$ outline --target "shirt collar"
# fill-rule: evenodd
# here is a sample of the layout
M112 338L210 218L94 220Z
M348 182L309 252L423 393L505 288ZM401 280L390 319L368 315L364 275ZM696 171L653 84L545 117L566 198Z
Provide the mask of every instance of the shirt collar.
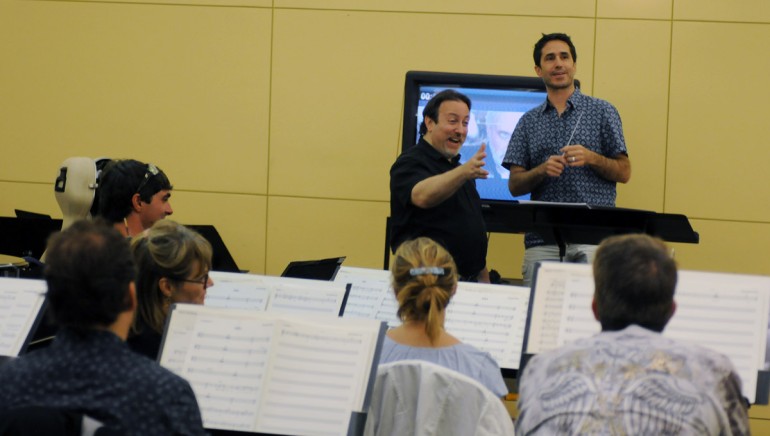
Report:
M425 148L425 153L431 158L435 160L440 160L447 161L446 157L437 150L429 143L422 137L421 137L417 145ZM459 153L449 161L453 164L457 164L462 156Z
M567 104L571 110L577 109L579 107L583 97L579 87L575 87L575 90L567 100ZM543 113L550 109L556 109L547 98L546 101L541 105L540 112Z

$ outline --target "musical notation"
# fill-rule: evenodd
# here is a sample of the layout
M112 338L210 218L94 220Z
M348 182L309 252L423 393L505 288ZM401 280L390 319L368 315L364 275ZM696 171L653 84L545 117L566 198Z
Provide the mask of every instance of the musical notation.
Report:
M32 329L45 300L46 285L43 280L35 280L12 278L0 278L0 356L18 356L24 344L31 334Z
M212 271L210 274L215 284L208 289L205 302L206 306L257 310L258 311L276 311L290 313L313 313L324 314L336 317L340 312L346 290L344 284L324 281L234 273Z
M447 309L445 320L445 328L460 340L490 353L502 368L516 369L519 365L530 291L529 288L461 282ZM386 321L391 328L401 323L397 316L398 305L390 281L390 271L348 267L342 266L334 281L342 281L351 284L351 290L343 317L366 318Z
M445 327L447 331L462 341L491 354L502 368L518 369L519 365L530 294L529 288L514 286L460 282L454 295L447 308Z
M665 328L663 335L677 340L688 341L721 353L729 357L743 381L743 394L753 402L756 395L757 371L764 367L770 307L770 277L691 271L679 271L678 282L674 298L677 304L676 312ZM591 309L594 287L590 264L577 264L544 263L540 266L537 275L527 349L531 354L550 350L569 342L596 334L602 330Z
M335 282L351 284L351 290L342 317L351 318L375 319L387 322L390 328L402 324L396 315L398 305L391 284L390 272L386 270L380 270L341 266L335 278Z
M384 331L382 323L370 320L347 320L309 315L286 315L276 313L214 308L196 305L174 305L165 334L160 363L188 380L193 387L200 406L205 427L241 431L293 434L341 434L346 433L352 411L362 412L367 384L373 374L375 345ZM297 419L296 410L303 410L302 419Z

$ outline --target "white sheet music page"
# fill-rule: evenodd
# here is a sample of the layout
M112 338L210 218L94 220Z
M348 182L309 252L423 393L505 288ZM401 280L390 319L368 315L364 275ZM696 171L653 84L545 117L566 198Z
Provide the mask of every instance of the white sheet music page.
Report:
M372 374L374 352L383 324L373 320L344 320L340 318L213 308L197 305L175 305L165 334L160 363L189 381L194 391L202 413L204 427L229 430L299 435L346 434L352 411L361 412L368 383Z
M368 381L371 376L372 360L382 322L371 320L350 320L336 319L334 323L307 323L297 320L282 320L276 329L274 351L268 369L269 375L264 388L264 398L259 411L259 424L257 431L269 433L305 435L316 434L346 434L352 411L362 412L364 398Z
M396 314L398 307L391 285L391 271L341 266L334 281L351 284L351 290L345 308L343 318L360 318L381 320L387 322L390 327L395 327L401 323Z
M338 316L346 291L344 283L304 279L211 271L210 276L214 282L213 286L208 289L204 305L212 307L222 307L286 313L311 313Z
M232 273L215 271L211 271L209 274L215 285L208 287L204 305L212 307L224 307L246 309L253 309L263 311L266 309L269 300L270 290L260 276L251 274Z
M271 290L270 300L266 310L271 312L317 314L338 317L346 291L346 284L342 283L307 279L265 276L264 280Z
M743 382L743 395L753 403L756 397L757 373L764 365L767 344L768 318L770 314L770 277L680 270L674 298L677 304L676 312L665 328L663 335L677 340L688 341L724 354L731 360ZM592 336L601 330L600 324L595 319L591 309L594 287L590 265L552 263L543 265L538 272L531 323L528 350L535 353L549 350L575 340Z
M445 320L445 327L447 331L465 343L472 345L481 350L489 352L495 359L501 368L518 369L529 301L530 289L525 287L476 283L459 282L456 292L448 305Z
M266 364L268 359L275 321L272 317L255 317L251 314L264 314L264 312L247 312L231 309L218 309L195 305L178 305L172 313L172 320L167 330L161 364L173 370L190 382L201 410L204 427L243 431L254 431L256 427L257 411L259 409ZM184 353L181 368L173 368L167 365L166 356L177 358L179 351ZM177 352L167 354L169 348Z
M41 280L10 278L0 278L0 356L9 356L14 357L18 356L24 343L29 335L35 320L44 302L47 288L45 281Z
M601 323L595 318L592 308L594 289L594 282L590 265L587 274L571 274L566 277L564 283L564 290L562 306L562 319L560 323L557 344L560 346L578 339L586 338L601 332Z
M543 262L538 269L535 284L535 288L531 302L532 308L527 341L527 353L535 354L554 349L560 345L560 335L562 328L567 282L575 284L589 279L592 287L593 282L591 265L582 264L551 262ZM590 299L586 310L590 311Z
M679 271L678 281L675 297L677 304L676 312L664 331L665 336L680 340L692 342L719 352L730 358L742 380L743 394L753 403L756 397L757 371L763 368L766 347L768 318L770 311L770 277L691 271Z

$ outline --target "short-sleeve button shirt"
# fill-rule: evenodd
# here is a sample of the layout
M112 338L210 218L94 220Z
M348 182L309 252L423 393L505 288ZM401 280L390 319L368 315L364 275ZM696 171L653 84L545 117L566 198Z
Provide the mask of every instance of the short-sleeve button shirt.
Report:
M567 102L567 108L560 116L555 108L547 101L523 115L519 121L511 138L502 166L506 168L513 166L520 166L529 170L545 162L550 156L561 154L561 149L566 145L580 144L592 151L607 157L613 157L623 154L628 155L619 114L616 108L607 101L584 95L577 88ZM603 178L588 166L566 168L560 177L548 177L532 191L531 199L539 201L582 203L605 206L614 206L616 197L616 183ZM545 243L535 234L527 234L525 241L527 248Z

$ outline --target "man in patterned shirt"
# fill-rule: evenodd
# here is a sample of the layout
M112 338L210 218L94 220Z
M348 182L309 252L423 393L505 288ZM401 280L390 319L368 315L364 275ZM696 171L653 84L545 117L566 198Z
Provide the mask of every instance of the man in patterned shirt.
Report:
M573 82L576 69L576 50L569 36L559 33L544 35L536 44L534 50L535 71L544 81L547 91L547 101L523 115L512 135L502 166L510 170L508 186L512 196L518 196L531 192L531 199L539 201L582 203L605 206L615 206L616 182L626 183L630 177L631 169L619 115L615 107L605 101L582 94ZM522 272L525 284L530 284L536 261L560 260L558 246L548 245L535 232L525 235L525 254ZM568 244L565 256L565 261L590 262L597 247L590 245Z
M746 403L741 394L741 382L730 360L725 356L699 346L666 338L661 333L675 312L674 292L677 279L676 265L664 243L647 235L639 234L609 237L598 248L593 265L595 289L592 309L602 328L601 333L535 356L527 364L520 379L518 408L517 435L590 434L660 435L664 434L733 435L749 434Z
M0 366L0 414L16 409L42 407L83 414L125 435L204 435L201 416L194 394L188 382L149 359L130 350L125 343L137 304L134 280L134 264L127 241L118 231L102 220L95 221L78 221L54 237L49 245L45 275L48 287L47 300L55 321L61 328L50 346L15 359Z

